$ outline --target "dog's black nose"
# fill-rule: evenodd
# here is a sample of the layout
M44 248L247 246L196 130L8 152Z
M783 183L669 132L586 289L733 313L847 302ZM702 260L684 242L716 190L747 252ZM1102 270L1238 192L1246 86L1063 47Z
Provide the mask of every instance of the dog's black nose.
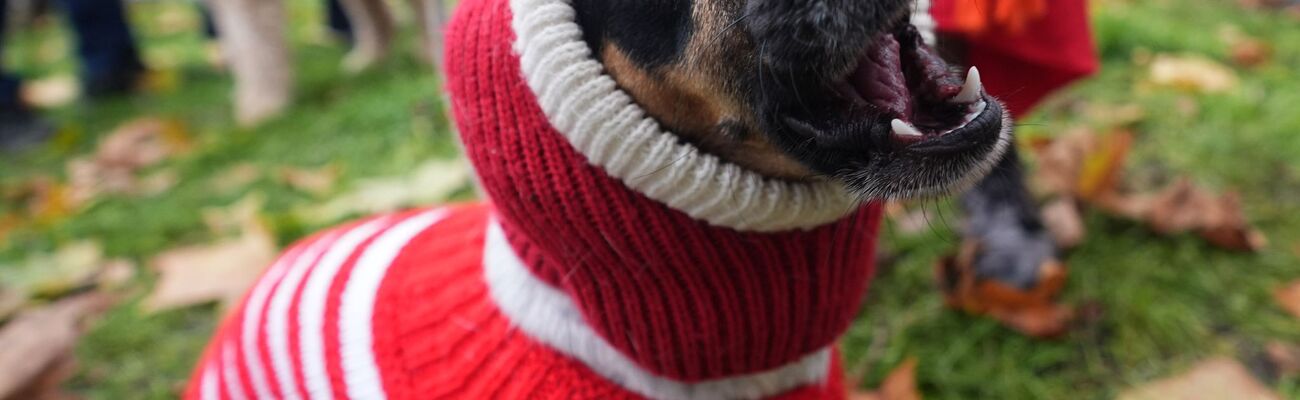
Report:
M911 0L747 0L744 21L747 29L752 36L762 61L770 68L783 72L823 75L842 73L852 67L871 37L890 28L909 14Z

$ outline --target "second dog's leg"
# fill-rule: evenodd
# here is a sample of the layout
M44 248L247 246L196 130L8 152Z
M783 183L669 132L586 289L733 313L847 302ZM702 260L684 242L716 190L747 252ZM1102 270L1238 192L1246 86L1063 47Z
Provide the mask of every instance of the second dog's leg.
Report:
M383 0L340 0L351 21L353 29L353 47L344 61L344 68L351 72L358 72L366 69L374 65L384 58L389 52L394 35L395 24L391 15Z
M266 0L210 0L223 50L232 68L235 80L235 110L238 121L243 125L253 125L278 114L286 108L290 102L293 82L291 64L284 25L287 18L282 1Z
M964 236L978 245L979 251L975 259L973 268L977 279L992 280L1023 290L1029 290L1039 285L1048 265L1057 265L1057 250L1055 241L1040 219L1039 208L1027 190L1022 162L1013 146L992 173L971 190L962 195L961 202L968 222Z

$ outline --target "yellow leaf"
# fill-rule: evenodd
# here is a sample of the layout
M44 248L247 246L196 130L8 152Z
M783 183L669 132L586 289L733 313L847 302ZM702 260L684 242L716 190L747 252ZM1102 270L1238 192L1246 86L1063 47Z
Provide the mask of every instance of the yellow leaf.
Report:
M1196 93L1220 93L1229 91L1238 87L1239 80L1234 71L1219 63L1204 57L1195 55L1180 56L1166 55L1157 55L1151 65L1150 76L1151 82L1159 86L1168 87Z

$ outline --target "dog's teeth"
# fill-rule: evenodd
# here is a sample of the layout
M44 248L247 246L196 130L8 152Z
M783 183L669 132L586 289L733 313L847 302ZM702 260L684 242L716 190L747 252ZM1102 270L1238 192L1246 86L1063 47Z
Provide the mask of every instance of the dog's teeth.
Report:
M899 119L893 119L891 122L892 130L896 135L904 137L922 137L923 135L920 131L906 122Z
M951 100L956 103L972 103L980 99L983 89L980 74L976 67L971 67L962 90Z

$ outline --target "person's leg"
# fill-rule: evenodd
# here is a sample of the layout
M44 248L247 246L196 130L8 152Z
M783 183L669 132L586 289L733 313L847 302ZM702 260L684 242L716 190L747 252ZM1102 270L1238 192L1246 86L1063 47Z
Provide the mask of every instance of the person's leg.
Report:
M131 90L144 69L131 31L128 25L122 0L60 0L62 5L75 32L78 40L78 50L83 66L83 78L87 95L94 96L125 92Z
M352 24L345 10L339 0L326 0L327 14L327 24L331 31L349 43L353 42L353 29Z
M18 107L19 93L19 82L17 78L6 71L3 62L4 36L6 32L6 26L8 18L7 12L8 4L7 0L0 0L0 110Z
M19 150L41 142L50 135L53 130L51 125L38 117L35 113L23 105L19 94L20 84L18 78L4 71L3 62L3 57L0 57L0 151ZM7 18L7 0L0 0L0 55L3 55L3 44Z

